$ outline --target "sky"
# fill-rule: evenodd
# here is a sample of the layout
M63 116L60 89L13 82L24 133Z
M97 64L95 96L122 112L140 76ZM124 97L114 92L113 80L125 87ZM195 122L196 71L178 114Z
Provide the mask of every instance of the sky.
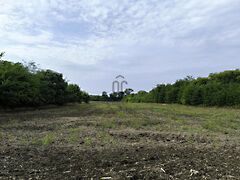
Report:
M158 84L167 83L172 83L189 75L196 77L207 77L209 73L240 68L240 0L0 0L0 52L6 52L4 58L15 62L34 61L43 69L50 69L62 73L68 82L78 84L82 89L92 94L101 94L104 90L111 94L112 88L112 83L117 75L122 74L129 83L123 88L131 88L136 92L140 90L149 91Z

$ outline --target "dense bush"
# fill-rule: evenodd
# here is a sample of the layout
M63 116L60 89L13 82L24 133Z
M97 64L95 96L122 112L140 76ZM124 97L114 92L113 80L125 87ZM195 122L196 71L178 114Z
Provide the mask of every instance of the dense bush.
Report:
M10 108L26 106L35 106L51 104L62 105L69 102L89 102L89 95L85 92L81 91L78 85L68 84L64 78L62 74L55 72L51 70L38 70L34 64L32 63L26 66L21 63L16 63L0 60L0 106L3 107L10 107Z
M166 84L168 85L163 84L159 85L148 93L140 91L139 93L129 96L125 97L123 101L132 102L144 102L167 103L176 103L188 105L193 105L216 106L240 106L240 72L238 69L234 71L226 71L219 73L212 73L206 78L201 78L195 79L189 76L187 78L177 81L173 84Z

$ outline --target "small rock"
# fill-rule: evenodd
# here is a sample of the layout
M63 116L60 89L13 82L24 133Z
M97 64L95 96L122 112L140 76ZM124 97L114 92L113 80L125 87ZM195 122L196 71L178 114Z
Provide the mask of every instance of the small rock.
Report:
M199 174L199 171L198 171L191 169L190 172L190 176L196 175Z
M63 174L70 173L72 172L70 171L67 171L63 172Z
M112 179L112 177L102 177L101 180L105 180Z
M163 173L166 173L164 169L162 167L161 170Z

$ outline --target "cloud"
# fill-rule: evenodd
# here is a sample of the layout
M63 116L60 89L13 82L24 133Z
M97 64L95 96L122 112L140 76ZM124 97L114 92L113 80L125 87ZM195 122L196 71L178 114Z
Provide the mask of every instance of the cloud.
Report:
M0 4L0 50L7 52L6 57L10 59L32 59L46 67L64 71L68 76L74 79L73 74L77 73L70 70L71 64L81 68L93 67L94 71L83 71L89 75L83 79L94 77L97 72L102 79L122 72L134 76L141 73L148 74L149 79L143 77L143 84L154 84L157 80L153 77L168 71L178 70L183 72L192 68L204 69L216 66L226 67L240 66L237 60L240 44L240 7L239 0L196 0L192 1L186 0L110 0L41 0L37 1L25 0L2 0ZM69 63L68 72L64 69ZM90 89L95 89L92 84Z

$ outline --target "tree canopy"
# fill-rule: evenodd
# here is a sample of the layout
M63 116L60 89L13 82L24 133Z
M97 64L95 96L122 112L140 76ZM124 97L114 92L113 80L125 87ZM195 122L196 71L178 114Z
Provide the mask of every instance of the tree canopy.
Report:
M237 70L226 71L218 73L212 73L207 77L194 79L193 77L189 76L183 79L179 80L172 84L161 84L156 87L149 92L145 92L141 91L136 94L132 94L131 96L126 96L122 101L131 102L144 102L167 103L175 103L187 105L192 105L215 106L240 106L240 69L235 69Z
M68 84L61 73L55 72L51 70L40 70L32 63L26 66L21 63L16 63L0 60L0 106L3 107L11 107L9 108L28 106L35 106L51 104L62 105L69 102L89 102L89 97L88 93L82 91L78 85L74 84Z

